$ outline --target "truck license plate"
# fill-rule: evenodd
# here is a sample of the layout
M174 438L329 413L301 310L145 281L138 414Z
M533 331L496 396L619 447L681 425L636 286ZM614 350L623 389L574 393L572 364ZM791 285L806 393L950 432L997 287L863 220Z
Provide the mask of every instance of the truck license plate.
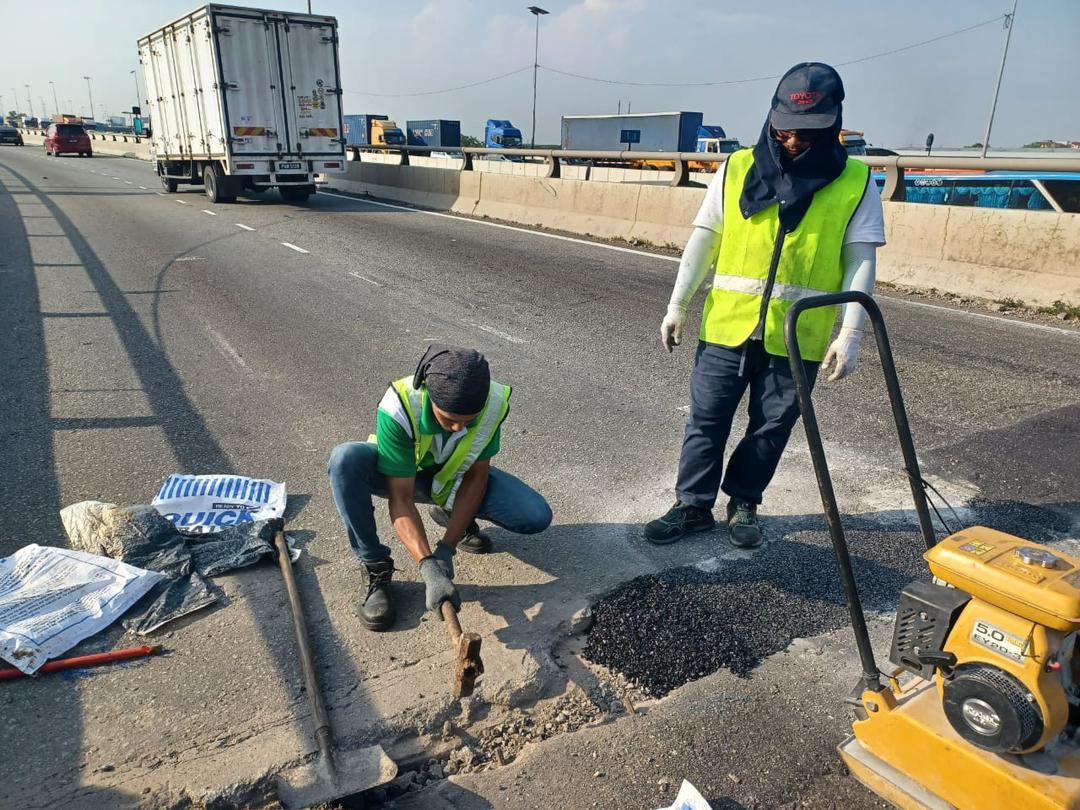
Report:
M277 163L277 171L295 170L299 170L302 168L302 164L298 162L289 162L285 163Z

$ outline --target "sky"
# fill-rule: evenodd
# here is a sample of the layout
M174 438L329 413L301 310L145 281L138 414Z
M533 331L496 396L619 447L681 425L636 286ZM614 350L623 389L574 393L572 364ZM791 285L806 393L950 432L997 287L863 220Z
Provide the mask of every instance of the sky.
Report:
M697 111L746 143L757 138L777 79L694 87L623 86L560 75L544 67L612 81L681 83L719 82L776 76L800 61L849 62L964 29L1011 11L1011 0L860 0L772 0L766 3L665 0L543 0L549 14L540 18L536 142L558 143L563 114L608 114L631 105L633 112ZM385 113L402 125L410 118L460 119L465 134L481 135L486 118L510 118L529 140L531 129L535 19L526 4L473 0L312 0L314 12L338 17L345 113ZM89 74L97 115L129 109L135 99L136 39L197 7L191 0L0 0L0 100L5 111L13 109L12 94L19 93L18 110L27 110L27 83L34 112L54 112L53 85L62 111L87 112ZM846 86L844 125L865 131L869 143L889 147L919 145L934 131L936 147L959 146L983 140L1005 39L1001 20L937 42L838 68ZM1045 138L1080 139L1080 95L1077 91L1077 44L1080 40L1080 0L1020 0L990 143L1002 149ZM527 69L488 83L452 92L414 95L478 82L522 68ZM306 11L306 0L283 0L263 7Z

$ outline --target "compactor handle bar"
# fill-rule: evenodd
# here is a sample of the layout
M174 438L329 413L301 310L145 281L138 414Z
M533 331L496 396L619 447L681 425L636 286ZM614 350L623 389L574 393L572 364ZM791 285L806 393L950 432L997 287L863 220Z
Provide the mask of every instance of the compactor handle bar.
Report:
M784 336L798 402L841 580L845 594L863 670L862 689L875 691L882 687L861 605L838 507L811 395L811 389L799 349L797 326L799 316L808 309L852 303L862 305L872 323L878 352L921 533L928 550L937 543L910 428L884 320L879 307L871 296L861 291L849 291L802 298L791 305L785 317Z

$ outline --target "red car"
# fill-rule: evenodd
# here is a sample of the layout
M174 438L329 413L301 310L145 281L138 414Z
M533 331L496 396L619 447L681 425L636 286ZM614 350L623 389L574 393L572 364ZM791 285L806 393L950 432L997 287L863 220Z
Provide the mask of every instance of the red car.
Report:
M46 155L58 156L63 153L76 153L81 156L92 157L92 150L90 138L81 124L69 123L53 123L49 125L44 141L44 148Z

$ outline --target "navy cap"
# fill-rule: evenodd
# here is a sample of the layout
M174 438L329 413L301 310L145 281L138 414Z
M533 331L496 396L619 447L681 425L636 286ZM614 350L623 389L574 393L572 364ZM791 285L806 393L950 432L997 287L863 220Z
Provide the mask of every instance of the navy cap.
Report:
M841 111L841 103L845 96L842 80L834 68L823 63L811 62L796 65L788 70L780 80L772 101L769 123L775 129L787 130L798 129L825 129L835 126Z

